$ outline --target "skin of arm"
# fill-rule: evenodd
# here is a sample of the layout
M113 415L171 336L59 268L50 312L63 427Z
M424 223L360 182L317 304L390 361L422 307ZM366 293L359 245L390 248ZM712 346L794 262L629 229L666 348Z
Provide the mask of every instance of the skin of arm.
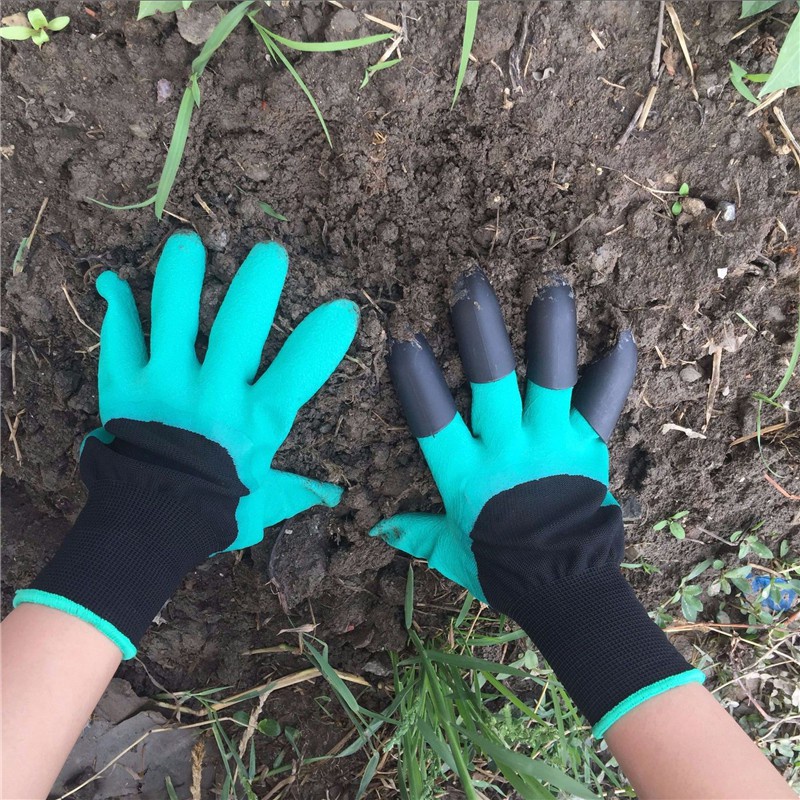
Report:
M12 611L0 625L0 686L2 693L2 797L17 800L32 800L46 797L67 757L121 661L121 651L108 638L86 622L57 610L34 604L24 604Z
M643 703L626 714L608 730L605 736L607 744L640 798L669 798L675 800L683 798L725 799L741 798L779 800L798 797L737 723L702 685L693 683L667 691Z

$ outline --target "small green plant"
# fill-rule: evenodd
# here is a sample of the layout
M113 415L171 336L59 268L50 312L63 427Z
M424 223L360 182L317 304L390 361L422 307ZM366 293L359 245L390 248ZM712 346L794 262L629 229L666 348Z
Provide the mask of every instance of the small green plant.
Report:
M749 74L739 65L732 61L729 62L731 69L730 80L739 93L750 102L757 104L771 94L782 89L788 89L800 85L800 10L790 26L771 73L767 74ZM747 18L764 12L777 5L780 0L743 0L740 18ZM756 83L764 83L756 97L744 82L746 80Z
M238 4L219 21L191 66L191 73L180 104L167 154L154 195L138 203L120 206L107 203L91 198L86 198L104 207L116 210L131 210L153 205L157 217L161 219L183 157L194 111L201 103L200 80L211 58L235 29L246 17L260 35L271 59L284 66L307 97L319 120L328 143L332 146L331 137L323 116L315 99L294 66L282 51L281 46L299 52L332 52L361 47L391 38L390 33L372 35L360 39L329 42L303 42L286 39L260 24L255 18L256 12L250 10L256 0L245 0ZM156 12L175 11L186 3L143 3L139 6L139 18Z
M687 510L677 512L668 518L661 520L653 525L653 530L660 531L668 527L669 531L676 539L681 540L685 538L686 532L684 527L680 520L684 519L690 512Z
M49 41L48 31L55 32L63 30L70 22L70 16L56 17L49 21L41 10L37 8L27 12L27 17L30 27L22 25L17 25L0 27L0 38L11 40L23 40L30 39L39 47Z
M678 193L679 198L672 204L671 209L674 216L679 216L684 208L680 198L688 197L690 189L688 183L683 182L679 188Z
M466 7L466 12L460 61L453 98L451 105L451 109L454 107L460 93L469 61L472 46L476 30L479 7L479 0L467 0Z

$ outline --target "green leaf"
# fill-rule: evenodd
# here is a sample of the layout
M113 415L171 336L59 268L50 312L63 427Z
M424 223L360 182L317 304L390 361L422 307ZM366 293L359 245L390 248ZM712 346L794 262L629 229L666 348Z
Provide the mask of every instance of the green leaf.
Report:
M690 188L687 182L683 182L678 191L679 196L684 197L689 195ZM687 510L673 516L673 519L679 519L685 516L689 513Z
M742 6L740 19L746 18L764 12L781 1L779 0L742 0Z
M768 80L759 92L758 97L763 98L780 89L788 89L800 85L800 13L798 11L783 43L774 67Z
M682 205L679 201L675 201L671 207L671 211L674 216L679 216L682 211Z
M268 203L261 201L257 201L260 208L265 213L269 216L274 218L280 221L288 221L286 217L278 212Z
M36 30L44 29L47 25L47 19L41 9L36 8L27 12L27 17L32 28Z
M293 65L288 60L277 45L271 39L272 33L255 21L252 16L249 18L260 34L268 51L272 56L280 61L290 73L307 97L313 108L320 122L329 145L332 149L332 142L327 125L316 101L308 88Z
M695 622L698 614L703 610L703 604L696 596L683 594L681 598L681 610L685 619L690 622Z
M713 559L709 558L700 562L696 565L692 569L684 579L687 582L697 577L705 572L713 563Z
M771 396L767 398L770 402L774 403L783 392L788 385L794 373L800 358L800 304L798 307L798 322L793 349L787 368L778 386ZM800 12L797 17L800 18Z
M458 615L454 624L454 628L460 628L466 618L471 607L474 599L473 595L469 592L467 592Z
M424 717L417 720L416 725L422 737L440 760L450 768L453 773L458 772L451 748L447 744L434 730Z
M196 107L200 107L201 98L199 85L197 75L193 73L190 77L190 86L192 93L193 99Z
M724 562L720 559L715 559L712 565L715 570L721 570L724 566Z
M653 525L653 531L659 531L665 528L669 524L669 520L664 519L660 521Z
M372 35L352 40L346 40L327 42L306 42L287 39L269 30L269 33L273 40L293 50L304 52L333 52L362 47L392 38L393 34L389 33Z
M788 552L789 548L789 544L788 540L784 540L780 542L779 551L779 556L782 558L786 556Z
M357 790L355 800L363 800L370 784L377 770L378 765L381 752L380 750L376 750L371 757L367 765L363 774Z
M425 649L423 652L425 657L430 661L442 663L457 667L461 669L484 671L489 673L527 678L531 677L527 672L511 666L456 653Z
M766 559L773 559L773 554L770 548L758 539L754 538L750 540L750 545L752 552L756 554L759 558Z
M257 727L258 731L266 736L273 737L280 735L281 731L281 726L278 721L270 718L259 720Z
M69 24L70 20L70 16L61 16L53 19L48 22L47 27L50 31L56 32L62 30Z
M404 603L404 620L406 629L410 630L412 625L413 617L414 591L414 578L413 565L410 561L407 576L407 580Z
M137 16L137 21L158 13L170 13L182 9L188 9L191 4L191 0L140 0Z
M468 64L476 28L479 6L479 0L467 0L466 12L461 55L459 67L453 99L451 105L451 109L454 107L460 93Z
M669 527L670 532L676 539L680 540L684 539L686 534L685 530L681 524L670 520Z
M361 707L351 691L329 663L327 652L327 645L323 645L322 651L318 650L304 636L304 643L307 650L311 656L314 663L337 694L340 700L344 702L353 712L358 712Z
M192 71L199 79L212 56L241 21L254 0L245 0L238 4L219 21L203 46L200 53L193 61L191 67Z
M34 30L31 36L31 40L39 47L40 47L50 39L45 29L41 29L39 30Z
M377 63L366 68L364 77L358 89L362 89L367 85L374 74L378 72L393 66L401 62L402 59L398 57L399 58L389 59L385 61Z
M165 778L165 784L169 800L179 800L179 799L170 776L168 774Z
M32 37L34 29L22 26L6 26L4 27L0 27L0 38L11 40L25 40Z
M128 205L115 205L98 200L94 198L87 197L84 199L108 209L115 210L132 210L146 207L154 203L156 199L156 195L153 196L143 201Z
M495 761L506 765L519 775L528 777L550 784L568 795L588 800L597 800L597 795L593 794L587 787L553 767L538 760L512 750L479 734L460 727L459 732L470 740L488 756Z
M180 163L182 159L189 131L194 105L194 101L191 89L186 87L179 109L167 154L157 188L155 198L155 213L158 219L162 218L164 209L175 180Z

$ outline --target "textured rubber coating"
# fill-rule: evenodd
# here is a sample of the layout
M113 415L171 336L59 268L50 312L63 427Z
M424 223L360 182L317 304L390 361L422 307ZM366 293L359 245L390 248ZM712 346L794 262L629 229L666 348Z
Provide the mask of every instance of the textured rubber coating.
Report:
M110 624L135 645L188 572L212 554L227 548L237 536L236 506L247 490L239 480L231 458L221 446L199 435L160 424L119 419L109 421L104 428L115 437L108 445L94 436L87 439L80 462L81 476L89 491L88 501L59 550L35 580L31 589L64 598ZM22 602L37 602L35 594L20 593Z
M437 433L446 427L456 415L455 403L439 366L425 337L418 333L411 341L390 341L387 359L390 375L412 434L417 438L426 437Z
M454 286L453 292L452 319L461 359L466 377L471 383L486 383L499 380L515 370L515 360L497 297L485 273L477 267L460 275Z
M545 656L570 695L592 725L646 687L692 669L648 615L619 569L624 550L622 516L617 505L602 505L608 491L602 483L580 476L557 475L519 485L496 495L483 508L470 535L480 581L489 604L518 622Z
M573 387L577 380L577 333L576 310L573 290L567 283L559 282L540 291L533 300L527 312L527 379L538 386L553 389L564 389Z
M631 331L627 330L621 333L615 347L604 357L582 369L580 377L573 391L572 399L573 405L585 418L601 438L608 443L634 380L638 358L636 345Z

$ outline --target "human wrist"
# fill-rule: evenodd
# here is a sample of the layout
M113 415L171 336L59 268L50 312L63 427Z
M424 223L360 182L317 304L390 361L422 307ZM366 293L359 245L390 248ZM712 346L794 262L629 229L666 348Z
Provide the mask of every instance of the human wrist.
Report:
M243 491L231 464L226 464L223 449L198 435L157 424L116 420L107 426L117 437L109 444L89 436L81 458L81 473L89 491L88 501L61 547L30 587L17 593L13 604L36 603L60 610L89 622L117 645L125 658L134 657L139 639L188 572L212 554L228 547L235 537L235 506Z

